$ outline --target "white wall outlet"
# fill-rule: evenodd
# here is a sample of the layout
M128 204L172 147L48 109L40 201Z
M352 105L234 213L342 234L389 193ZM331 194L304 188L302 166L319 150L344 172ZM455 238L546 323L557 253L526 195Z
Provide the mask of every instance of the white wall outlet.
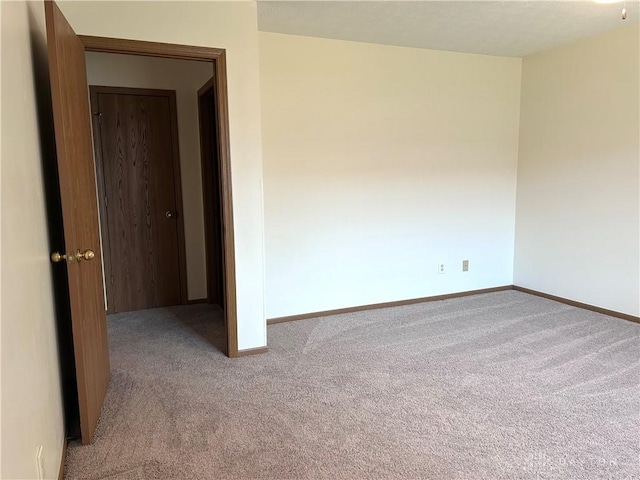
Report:
M445 272L445 265L443 261L439 261L438 264L438 274L444 274Z
M462 271L465 272L469 271L469 260L463 260L462 263Z
M44 461L43 450L43 446L39 445L37 449L36 461L37 467L38 480L44 480L45 478Z

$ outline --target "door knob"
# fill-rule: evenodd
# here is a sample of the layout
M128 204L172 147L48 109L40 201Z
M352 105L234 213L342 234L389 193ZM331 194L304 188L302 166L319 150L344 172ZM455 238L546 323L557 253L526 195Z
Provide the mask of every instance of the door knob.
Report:
M177 212L175 211L166 211L165 216L169 219L176 218L177 216Z
M62 262L60 261L65 260L69 263L71 263L76 260L73 254L66 255L68 254L60 254L62 253L56 251L51 254L51 258L52 262L57 263Z
M92 249L87 249L83 251L77 250L75 257L78 261L85 260L90 261L88 260L93 260L95 257L95 253Z
M71 253L63 254L57 251L51 254L51 259L54 263L58 263L64 260L70 264L75 262L79 262L84 259L85 260L91 260L95 258L95 253L93 250L89 249L82 251L78 249L75 253Z

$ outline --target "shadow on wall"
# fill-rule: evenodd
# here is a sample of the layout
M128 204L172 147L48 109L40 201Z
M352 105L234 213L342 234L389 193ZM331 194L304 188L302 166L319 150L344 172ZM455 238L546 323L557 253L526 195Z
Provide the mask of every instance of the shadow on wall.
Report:
M50 251L65 251L63 224L60 192L58 175L56 149L48 61L47 46L36 33L39 27L31 9L28 10L29 20L32 64L34 65L33 80L35 86L42 172L45 191L48 238ZM51 270L58 341L58 350L61 372L66 436L80 436L79 413L75 364L67 272L63 265L52 265Z

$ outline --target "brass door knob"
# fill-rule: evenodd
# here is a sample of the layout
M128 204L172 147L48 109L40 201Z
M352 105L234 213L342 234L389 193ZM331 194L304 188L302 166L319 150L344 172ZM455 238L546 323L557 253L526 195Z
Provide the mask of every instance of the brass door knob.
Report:
M64 260L69 264L79 261L76 254L72 253L62 254L61 253L56 251L57 252L52 253L50 258L54 263L58 263Z
M95 257L95 253L93 250L89 249L82 251L78 249L75 253L71 253L63 254L57 251L51 254L51 260L56 263L66 260L66 262L70 264L75 262L79 262L82 260L93 260Z
M60 254L60 253L56 251L51 254L51 260L55 263L61 262L62 260L66 260L67 256L66 254Z
M83 251L77 250L75 257L78 261L85 260L90 261L88 260L93 260L95 257L95 253L92 249L87 249Z

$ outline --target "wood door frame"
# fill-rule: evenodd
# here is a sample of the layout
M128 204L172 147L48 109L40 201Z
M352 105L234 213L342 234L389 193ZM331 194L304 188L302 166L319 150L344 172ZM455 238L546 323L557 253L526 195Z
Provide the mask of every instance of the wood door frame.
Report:
M178 251L180 302L184 305L188 303L185 238L184 227L184 215L182 191L179 146L177 106L175 90L103 86L89 85L92 118L99 111L98 94L109 94L163 97L169 100L172 143L172 159L174 183L175 206L179 216L176 220L178 240ZM100 217L102 232L102 244L105 274L105 286L107 294L107 313L112 313L110 306L115 304L112 288L109 281L112 274L111 263L112 259L109 241L109 231L107 218L108 212L105 203L106 193L104 171L104 160L102 155L101 134L98 123L92 119L92 123L96 169Z
M224 311L227 340L227 357L238 357L237 318L236 286L234 234L229 127L226 61L226 53L225 49L162 43L79 35L86 51L158 57L209 62L212 63L216 97L216 135L219 153L223 238L225 307Z

